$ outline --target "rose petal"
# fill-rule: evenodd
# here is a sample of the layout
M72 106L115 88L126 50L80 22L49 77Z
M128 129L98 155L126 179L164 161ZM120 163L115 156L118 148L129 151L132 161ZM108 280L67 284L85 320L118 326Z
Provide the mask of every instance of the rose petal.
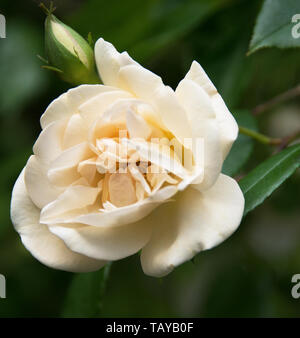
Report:
M116 227L129 224L134 223L140 220L145 217L160 204L169 200L172 196L176 194L177 190L176 186L167 186L146 198L142 201L123 207L117 208L113 210L109 210L105 212L88 213L73 217L67 217L60 219L56 219L55 221L47 220L47 225L55 225L56 223L65 224L69 224L78 223L103 228L107 228ZM105 188L102 189L105 191Z
M214 119L216 116L214 109L213 110L211 99L207 92L195 82L191 80L184 78L178 85L175 92L177 98L182 106L184 107L189 120L190 122L197 121L200 119L209 118Z
M106 109L108 109L110 105L114 104L117 100L126 98L127 99L132 98L131 94L127 92L119 90L115 90L113 91L105 92L98 95L85 102L78 108L82 118L86 120L89 125L90 125L94 122L104 113Z
M68 149L62 152L60 156L55 159L51 164L48 173L48 177L51 183L60 186L66 186L72 184L76 180L80 178L80 176L77 170L77 167L80 162L89 158L93 155L93 154L89 147L87 142L84 142Z
M101 142L101 139L117 138L121 138L127 136L126 124L121 122L105 122L101 116L98 120L97 119L91 128L90 127L88 138L89 145L93 150L96 154L100 155L101 153L98 148L97 143Z
M119 73L119 83L124 85L121 87L127 88L131 92L138 98L143 100L147 102L152 102L154 92L164 86L161 78L149 70L137 64L129 65L121 67Z
M124 98L126 99L119 98L105 110L101 117L102 117L103 121L108 122L126 122L126 111L131 110L138 113L139 116L143 117L145 121L146 121L150 124L152 129L159 127L159 121L156 119L157 115L154 110L154 108L150 105L141 100L134 98ZM165 135L160 130L160 136L162 137Z
M69 104L68 97L68 93L64 93L57 98L58 99L53 100L44 113L41 117L40 121L42 128L43 129L44 129L51 123L69 118L73 113L73 112Z
M179 265L195 256L200 251L209 249L217 245L223 241L233 233L239 225L242 218L244 206L244 197L236 181L227 176L221 174L213 187L204 193L190 187L180 194L175 203L169 203L162 206L151 215L154 229L151 239L147 245L142 249L141 260L143 269L146 274L158 277L164 276L173 270L174 267Z
M63 94L53 101L48 107L45 112L41 117L41 125L43 129L52 122L69 118L75 113L78 113L78 108L81 104L85 102L91 98L101 93L116 90L116 89L108 86L98 85L82 85L71 89L67 92Z
M54 122L48 124L46 128L41 132L38 138L33 147L33 151L36 156L41 160L46 163L50 163L52 161L62 153L62 142L65 129L66 125L66 120L63 120Z
M72 115L70 119L69 120L64 133L63 140L63 148L66 149L70 148L76 145L84 142L87 140L88 130L88 125L87 127L85 120L80 116L81 115L77 113L73 115Z
M178 102L174 91L169 87L164 85L160 77L148 70L138 65L131 65L120 68L120 77L123 81L137 97L142 99L154 105L159 123L164 125L164 129L168 130L172 133L183 143L183 139L191 136L190 128L184 111Z
M42 208L49 203L56 199L59 194L63 191L61 188L55 187L51 185L48 179L47 174L48 167L33 154L29 159L26 165L24 170L25 174L25 180L27 191L30 197L33 202L37 207Z
M165 182L169 183L170 184L178 184L178 181L170 176L165 170L153 164L151 164L151 165L148 169L147 174L147 178L153 188L153 192L155 192L159 190Z
M129 170L132 176L136 181L140 183L143 188L144 191L149 195L151 194L151 190L146 180L143 175L140 171L135 164L130 164L128 167Z
M123 207L132 204L136 202L136 196L134 183L132 177L127 173L115 173L110 176L108 185L110 202L114 204L115 206L119 207Z
M95 157L92 158L84 161L82 161L80 162L77 168L78 173L87 180L87 181L91 185L94 180L96 176L96 162L97 158Z
M176 90L176 94L181 104L185 109L191 126L194 145L197 145L196 142L202 140L203 142L203 149L200 148L200 153L194 153L196 163L203 166L204 171L204 175L201 182L201 189L204 190L209 189L216 181L221 171L223 162L223 155L221 149L220 126L217 120L211 103L211 99L207 93L201 87L191 80L183 79L179 84Z
M150 142L142 141L131 139L123 139L122 143L128 145L128 149L134 149L139 154L142 159L149 161L154 164L165 169L166 170L173 173L177 176L182 177L180 178L185 178L188 174L187 170L183 167L179 159L177 159L176 155L170 147L166 145Z
M126 65L133 64L137 63L132 59L130 57L126 52L122 53L119 53L112 44L100 38L97 41L95 45L95 58L98 71L102 80L105 85L108 85L118 87L118 81L119 71L121 67Z
M34 205L27 194L24 181L24 169L15 184L12 195L11 212L12 221L16 230L20 235L24 246L30 251L32 255L42 263L50 267L57 269L74 272L86 272L98 270L105 265L105 261L96 260L80 254L70 251L66 246L63 241L49 231L47 226L40 224L39 221L40 210Z
M65 213L72 210L83 208L94 203L100 191L100 188L94 188L87 186L83 186L78 185L74 186L70 186L54 201L45 206L41 211L41 215L40 220L41 223L47 223L47 221L52 220L52 221L60 217Z
M202 87L211 97L216 94L218 93L217 90L204 70L198 62L194 61L193 61L189 71L188 72L185 77L185 78L193 81Z
M151 128L148 126L146 122L141 115L139 115L129 108L126 112L126 123L128 131L130 138L141 138L147 140L150 136L152 132Z
M153 102L160 114L163 122L167 129L183 144L186 137L187 139L191 138L191 130L186 114L184 110L179 103L174 92L170 87L166 86L162 86L157 90L153 96Z
M49 227L50 231L62 239L71 250L87 256L102 260L118 260L134 254L137 252L146 244L150 237L151 229L146 222L129 224L125 226L121 226L109 228L103 228L90 226L73 229L71 228L56 226Z
M225 159L233 143L237 137L238 133L238 126L234 118L226 106L222 98L218 93L215 87L203 69L195 60L192 65L185 78L193 81L199 85L210 95L213 108L216 114L217 119L220 127L221 143L223 155L223 159Z

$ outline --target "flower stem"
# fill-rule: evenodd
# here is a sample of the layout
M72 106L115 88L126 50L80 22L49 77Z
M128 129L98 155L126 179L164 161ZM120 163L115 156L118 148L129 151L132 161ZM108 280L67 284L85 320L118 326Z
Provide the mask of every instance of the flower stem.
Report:
M112 263L110 262L111 263L107 263L106 266L103 267L103 280L101 285L100 286L100 297L99 301L98 306L99 315L102 315L103 313L104 304L103 301L106 290L111 269Z
M56 6L55 8L54 5L53 1L50 2L50 6L48 9L45 4L41 2L39 5L39 7L43 10L46 15L50 15L56 10Z
M269 145L277 145L281 144L282 140L283 139L277 138L272 138L265 135L252 130L241 126L239 126L239 131L240 133L248 136L256 140L261 143Z

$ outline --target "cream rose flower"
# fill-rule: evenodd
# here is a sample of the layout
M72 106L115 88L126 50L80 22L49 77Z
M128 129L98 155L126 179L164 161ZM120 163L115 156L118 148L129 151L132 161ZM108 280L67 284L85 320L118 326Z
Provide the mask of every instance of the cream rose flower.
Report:
M27 249L41 262L53 268L77 272L85 272L99 269L109 261L118 260L141 251L141 263L145 274L158 277L166 275L176 266L190 259L200 251L212 248L223 241L235 231L241 220L244 207L244 198L239 186L232 178L221 174L222 164L238 134L237 124L214 86L200 65L194 61L190 69L175 91L164 85L160 77L145 69L137 63L126 53L118 53L113 45L100 38L95 45L95 56L98 70L104 85L82 85L65 93L51 103L41 118L42 131L33 148L33 152L15 185L12 196L11 213L13 223ZM201 147L193 146L200 140Z

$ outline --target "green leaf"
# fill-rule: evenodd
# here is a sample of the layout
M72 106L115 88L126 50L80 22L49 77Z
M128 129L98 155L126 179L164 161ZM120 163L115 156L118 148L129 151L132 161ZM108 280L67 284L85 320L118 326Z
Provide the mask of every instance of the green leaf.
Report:
M254 143L253 139L243 134L239 134L237 139L233 145L231 150L229 154L225 160L223 165L222 172L227 175L232 176L238 173L239 170L245 165L251 154L253 149ZM234 112L234 116L238 124L244 126L248 128L256 131L257 127L255 119L249 111L245 110L242 110Z
M245 205L244 216L246 214L260 204L281 184L300 166L300 144L297 144L286 149L266 160L253 170L239 182L241 188L245 197Z
M292 34L292 30L296 23L291 21L295 14L300 14L300 0L265 0L262 9L258 16L253 35L250 45L248 55L262 48L269 47L289 48L292 47L300 47L300 38L294 38Z
M102 313L103 305L103 299L109 274L110 270L111 264L108 264L100 270L95 272L78 274L74 276L69 289L66 297L62 314L62 317L69 318L75 318L83 317L85 318L100 317Z

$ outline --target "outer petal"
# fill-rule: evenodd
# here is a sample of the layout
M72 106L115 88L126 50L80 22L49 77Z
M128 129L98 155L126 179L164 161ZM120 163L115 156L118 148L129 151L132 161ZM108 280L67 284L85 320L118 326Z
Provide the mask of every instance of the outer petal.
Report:
M178 99L185 109L190 122L196 121L200 118L202 119L206 118L215 119L216 115L212 105L211 99L208 93L194 81L184 78L178 85L175 92Z
M75 113L79 112L77 110L79 106L93 97L104 92L112 91L116 89L108 86L100 85L82 85L71 89L67 92L63 94L53 101L48 107L45 112L41 117L41 125L43 129L52 122L69 118Z
M62 191L62 189L51 185L48 179L47 174L47 166L33 154L29 159L25 167L24 172L24 177L26 185L27 192L33 202L37 207L42 208L49 203L56 199Z
M237 137L238 133L238 126L234 118L226 106L222 98L217 91L217 90L203 69L195 60L185 78L193 81L203 88L206 92L211 98L212 105L216 114L217 119L219 123L220 129L221 140L223 155L223 159L225 159L230 150L233 143Z
M152 237L148 244L143 248L141 258L142 266L145 273L149 275L158 277L166 275L175 267L190 259L200 251L209 249L219 244L232 234L238 226L242 218L244 206L244 197L236 181L227 176L221 174L213 187L204 193L190 187L180 194L176 203L169 203L161 207L152 214L152 221L155 226Z
M62 239L69 248L73 251L96 259L105 260L116 260L121 259L136 253L148 242L151 234L151 228L144 219L143 222L139 222L123 226L108 228L102 228L90 226L86 226L77 228L73 228L58 226L53 226L49 227L50 231Z
M121 67L118 76L118 84L127 89L141 99L148 102L152 100L154 92L159 89L164 87L163 81L160 77L149 70L145 68L138 64L133 64Z
M24 169L15 184L12 195L11 210L11 215L14 226L20 235L24 245L32 254L32 255L42 263L53 268L63 270L75 272L85 272L94 271L104 266L106 262L93 259L73 252L68 249L62 240L61 240L50 232L47 226L40 224L39 221L40 210L34 205L29 197L28 198L24 181Z
M62 142L65 129L67 121L61 120L59 121L53 122L47 125L47 126L40 134L38 138L33 147L33 152L39 159L48 164L52 161L62 153Z
M118 81L119 71L122 66L133 64L137 63L132 59L131 59L127 53L119 53L112 44L100 38L95 45L95 56L97 68L101 78L104 84L107 85L118 87Z
M210 97L205 90L192 80L183 79L179 84L176 90L176 95L180 103L185 109L192 131L194 145L196 146L198 141L203 140L203 147L202 152L198 153L194 152L196 163L201 165L202 164L204 168L204 176L200 186L202 191L203 190L209 189L216 181L221 171L223 162L223 156L221 146L220 127L215 114Z

